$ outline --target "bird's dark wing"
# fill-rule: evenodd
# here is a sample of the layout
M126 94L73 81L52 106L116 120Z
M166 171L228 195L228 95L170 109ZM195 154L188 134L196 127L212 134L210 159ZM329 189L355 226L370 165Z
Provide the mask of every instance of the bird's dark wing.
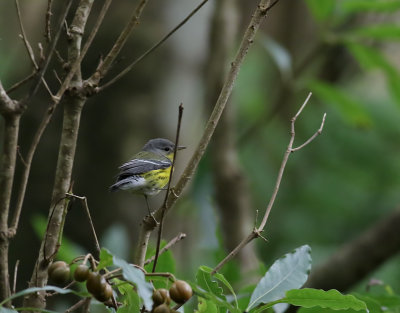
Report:
M168 168L173 164L168 158L151 153L147 152L145 154L141 153L136 154L133 159L125 163L119 167L120 171L119 175L119 179L129 176L134 175L145 173L149 171ZM147 158L141 158L145 156Z

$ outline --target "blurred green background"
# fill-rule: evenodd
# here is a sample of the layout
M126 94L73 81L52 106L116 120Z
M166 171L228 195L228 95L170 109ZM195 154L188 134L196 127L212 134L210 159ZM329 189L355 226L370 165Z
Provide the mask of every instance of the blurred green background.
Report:
M273 189L280 164L289 140L290 120L311 90L314 94L296 125L296 146L308 139L319 127L323 113L327 113L324 131L312 144L290 156L279 193L265 231L268 243L258 240L255 248L261 262L267 266L276 258L305 243L311 245L314 264L322 263L339 247L398 207L400 200L399 124L400 108L400 2L373 0L331 0L287 1L281 0L269 13L242 67L230 104L234 109L234 136L241 167L247 180L251 209L247 214L253 224L257 209L262 216ZM122 193L109 193L108 188L114 181L118 166L127 160L142 147L147 140L157 137L175 138L178 104L184 103L181 142L189 148L178 155L176 176L180 174L197 145L210 111L211 103L205 103L205 72L209 50L210 21L215 4L211 1L164 45L138 64L131 73L99 95L91 98L83 112L74 172L74 193L87 197L97 233L103 245L128 260L133 256L140 222L146 211L144 198ZM222 222L215 202L215 187L210 158L207 152L189 188L168 217L164 236L167 241L180 232L186 232L187 238L172 249L177 261L178 276L193 279L196 267L203 264L213 267L225 253L221 245L220 226ZM61 127L61 110L58 109L39 146L34 160L19 231L10 248L10 269L21 259L18 275L19 288L24 288L30 276L40 243L40 232L48 212ZM167 3L149 2L141 21L105 82L169 31L197 5L196 1L171 0ZM30 64L21 40L15 7L8 1L0 1L0 78L6 89L30 72ZM85 59L83 71L85 78L94 70L100 58L107 53L135 5L129 1L119 1L113 3L88 55ZM94 252L94 243L83 208L77 201L68 214L64 235L74 252L63 251L67 258L82 252ZM23 19L29 40L37 53L37 41L43 41L44 17L47 1L21 1ZM43 90L23 116L20 137L20 151L24 156L49 100ZM380 279L400 290L398 256L387 261L372 277ZM237 6L238 22L237 48L256 1L242 1L231 4ZM59 83L50 71L46 79L54 90ZM159 206L164 196L160 195L149 200L153 208ZM65 57L65 37L59 49L61 56ZM25 93L23 88L11 95L17 99ZM93 11L97 13L103 3L95 1ZM227 67L234 56L235 49L226 61ZM55 1L55 16L60 8ZM94 17L89 20L89 28L93 25ZM241 279L230 275L233 282Z

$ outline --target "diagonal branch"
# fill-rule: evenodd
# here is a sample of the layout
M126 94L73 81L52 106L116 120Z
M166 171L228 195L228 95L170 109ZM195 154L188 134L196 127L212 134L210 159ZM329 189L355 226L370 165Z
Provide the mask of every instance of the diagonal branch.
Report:
M184 189L194 174L201 159L208 145L231 93L241 66L248 51L254 40L256 34L269 9L270 0L261 0L253 14L249 25L246 30L234 60L229 71L213 111L207 123L201 139L195 151L178 182L171 192L166 205L166 212L174 205ZM156 226L153 219L149 218L145 218L141 224L140 237L144 240L149 238L151 233ZM159 208L154 215L157 221L161 217L163 209ZM138 251L142 248L139 244ZM140 244L144 244L141 240Z
M140 0L139 4L138 4L133 13L129 21L123 30L110 51L107 55L104 60L99 66L96 71L86 82L90 85L97 85L100 80L104 77L110 68L115 59L118 55L125 44L131 33L139 23L139 20L144 9L148 1L149 0Z
M35 70L38 71L39 67L35 59L34 53L32 48L27 38L24 27L22 21L21 13L19 4L19 0L15 0L16 7L21 33L21 37L23 41L27 51ZM46 89L52 98L53 95L47 83L44 79L44 77L41 78L41 79Z
M130 72L137 63L138 63L151 53L160 46L171 36L179 29L196 13L202 8L202 6L208 2L208 0L203 0L193 11L189 13L190 14L176 26L167 34L159 41L149 49L136 59L122 71L117 75L109 81L96 89L96 93L102 91L110 86L116 82Z
M28 40L27 39L24 27L23 26L20 8L18 0L15 0L15 4L16 6L19 24L21 32L21 36L27 51L31 61L35 69L38 70L38 66L36 62L34 54L31 46Z
M65 20L72 4L74 0L67 0L67 1L57 24L57 29L56 34L52 42L48 52L45 60L43 64L37 73L36 78L30 91L27 97L24 102L25 102L26 106L31 100L38 90L39 86L51 60L56 47L57 43L62 31ZM53 99L54 101L54 96Z
M280 185L287 162L290 155L293 151L293 144L295 137L295 123L297 119L301 113L308 102L312 94L310 92L305 101L296 114L291 120L291 135L288 146L286 150L279 170L278 175L273 192L266 209L265 213L261 222L259 226L254 228L251 233L238 244L213 270L211 274L215 274L219 270L241 250L245 246L250 242L256 238L261 237L261 234L264 230L266 224L280 187ZM322 123L320 128L317 133L322 130L324 123L326 114L324 114ZM312 140L307 140L308 144ZM310 138L314 138L317 136L315 135ZM305 144L302 145L304 148ZM295 150L298 151L299 149Z
M178 235L171 240L161 249L160 248L159 255L160 255L167 251L174 245L181 240L187 237L185 233L179 233ZM150 263L155 260L155 255L151 257L144 262L144 265L146 265Z

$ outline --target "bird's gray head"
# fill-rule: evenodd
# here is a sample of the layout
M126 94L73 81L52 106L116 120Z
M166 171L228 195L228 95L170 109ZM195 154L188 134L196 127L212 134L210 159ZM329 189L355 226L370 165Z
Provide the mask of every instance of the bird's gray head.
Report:
M151 152L167 156L173 153L174 151L175 144L169 140L161 138L155 138L157 139L152 139L147 142L144 146L142 150ZM178 149L184 148L178 146Z

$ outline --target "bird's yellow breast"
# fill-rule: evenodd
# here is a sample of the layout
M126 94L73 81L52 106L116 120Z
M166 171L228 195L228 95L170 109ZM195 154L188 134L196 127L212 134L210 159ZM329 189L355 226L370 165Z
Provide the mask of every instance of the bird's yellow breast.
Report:
M164 187L168 182L171 171L171 167L168 167L168 168L156 170L153 170L146 173L142 174L142 176L146 181L146 185L150 188L155 188L160 189Z

